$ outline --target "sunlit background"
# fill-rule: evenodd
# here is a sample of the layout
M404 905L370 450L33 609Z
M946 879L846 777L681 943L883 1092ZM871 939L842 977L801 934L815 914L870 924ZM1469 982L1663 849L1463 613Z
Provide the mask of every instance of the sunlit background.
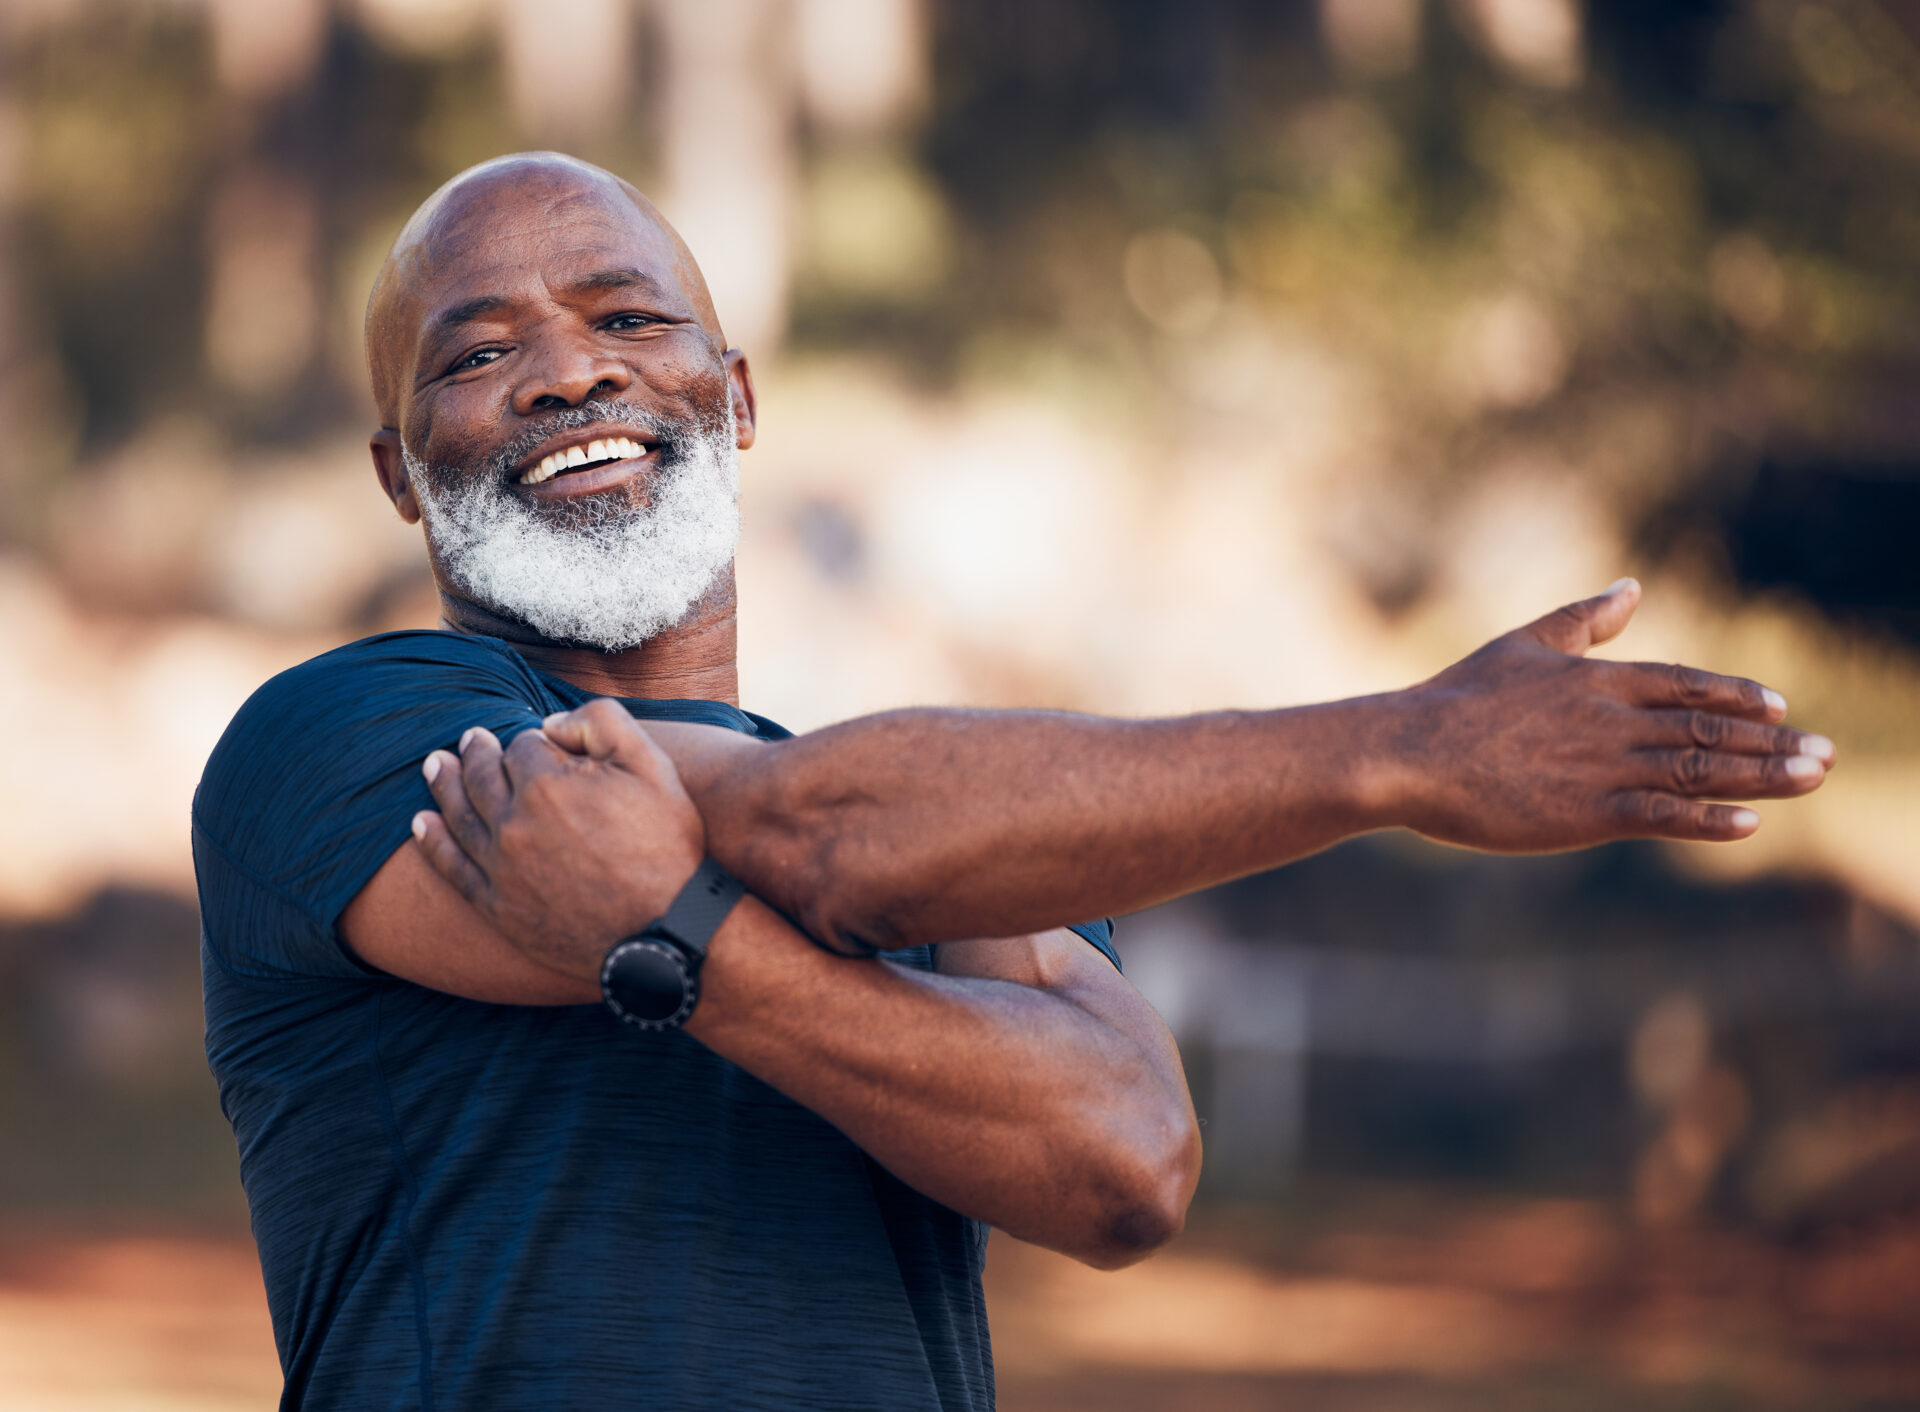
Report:
M1128 968L1181 1036L1206 1128L1208 1171L1189 1235L1137 1270L1100 1276L997 1236L989 1276L1004 1407L1038 1409L1890 1408L1920 1403L1920 13L1900 3L1775 0L1183 0L4 0L0 28L0 1404L28 1409L260 1408L279 1387L232 1149L202 1057L186 805L204 757L237 704L268 675L335 643L435 618L420 544L375 488L359 323L370 278L405 213L456 169L513 148L556 145L636 179L687 236L761 385L761 442L746 458L741 573L744 704L800 729L898 703L1049 704L1124 713L1292 703L1407 684L1523 619L1635 572L1648 601L1618 652L1761 676L1841 747L1841 768L1815 799L1765 808L1760 837L1735 849L1624 847L1551 860L1487 860L1384 837L1121 924Z

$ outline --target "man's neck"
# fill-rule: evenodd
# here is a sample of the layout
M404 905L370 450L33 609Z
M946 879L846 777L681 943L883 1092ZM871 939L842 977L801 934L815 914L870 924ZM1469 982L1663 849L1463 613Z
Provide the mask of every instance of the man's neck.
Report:
M731 565L681 621L635 647L617 652L552 642L522 624L501 617L472 602L441 591L441 626L448 631L502 638L538 670L594 694L649 699L703 699L738 705L736 596Z

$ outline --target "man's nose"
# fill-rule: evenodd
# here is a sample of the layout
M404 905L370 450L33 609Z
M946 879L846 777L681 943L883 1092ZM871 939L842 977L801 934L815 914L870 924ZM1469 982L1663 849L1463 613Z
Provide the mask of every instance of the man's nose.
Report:
M618 394L630 386L635 375L618 357L585 341L561 336L541 341L527 375L514 391L513 409L522 416L566 406L577 406L595 396Z

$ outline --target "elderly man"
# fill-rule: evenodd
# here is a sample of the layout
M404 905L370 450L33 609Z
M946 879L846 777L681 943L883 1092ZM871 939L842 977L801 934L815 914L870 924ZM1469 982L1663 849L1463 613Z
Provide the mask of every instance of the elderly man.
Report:
M737 452L752 445L757 405L746 356L728 348L692 255L633 187L568 157L506 157L462 174L428 200L401 233L370 301L367 344L381 423L371 445L379 482L405 520L421 521L444 612L440 630L386 634L325 654L269 682L240 712L211 759L194 805L210 1056L237 1139L291 1407L982 1409L994 1399L979 1275L988 1224L1106 1267L1137 1259L1179 1231L1198 1170L1197 1124L1167 1031L1119 973L1104 916L1282 862L1363 830L1399 825L1483 849L1552 849L1632 835L1735 840L1758 820L1723 800L1805 793L1823 778L1832 746L1779 725L1785 703L1755 684L1683 669L1584 661L1581 653L1624 627L1638 595L1630 581L1507 636L1418 688L1306 709L1133 722L1039 712L900 711L797 738L737 705L733 581Z

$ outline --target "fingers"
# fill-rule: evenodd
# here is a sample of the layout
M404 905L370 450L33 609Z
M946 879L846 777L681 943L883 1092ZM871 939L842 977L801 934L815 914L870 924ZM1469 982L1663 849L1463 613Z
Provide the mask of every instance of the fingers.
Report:
M1732 716L1763 723L1776 723L1784 719L1788 707L1779 693L1747 679L1725 676L1677 664L1631 663L1618 666L1627 678L1625 695L1640 706L1675 707Z
M467 795L473 806L490 827L503 815L511 801L512 787L505 770L502 748L497 737L483 727L473 727L464 733L459 744L462 778Z
M447 751L434 751L423 762L422 771L446 827L455 841L470 854L480 852L490 841L490 829L473 807L465 786L464 771L461 758Z
M537 775L567 768L573 757L557 748L540 729L521 731L506 748L502 758L503 768L512 788L516 790L523 788L529 780Z
M1694 841L1730 842L1750 837L1760 825L1757 812L1735 805L1706 803L1657 790L1626 790L1614 796L1614 807L1624 835Z
M1646 711L1645 718L1652 723L1658 744L1676 747L1692 746L1747 755L1807 755L1830 766L1835 760L1835 744L1826 737L1778 725L1760 723L1710 711L1669 709Z
M1625 628L1640 600L1641 587L1633 578L1622 578L1596 597L1564 606L1520 629L1519 633L1555 650L1581 656L1592 647L1610 640Z
M670 761L649 734L618 702L610 698L598 698L572 711L553 714L542 722L541 730L555 746L574 754L610 761L644 776L673 771Z
M429 811L421 811L414 816L412 827L414 839L432 867L471 903L478 905L489 887L486 877L453 837L442 815Z
M1827 763L1809 754L1752 755L1690 747L1681 749L1657 749L1635 752L1635 759L1644 767L1643 781L1651 788L1693 798L1747 799L1792 797L1810 792L1825 780Z
M567 751L597 759L622 761L634 753L644 754L651 743L634 719L617 701L604 697L595 699L576 709L548 716L540 726L554 744Z

